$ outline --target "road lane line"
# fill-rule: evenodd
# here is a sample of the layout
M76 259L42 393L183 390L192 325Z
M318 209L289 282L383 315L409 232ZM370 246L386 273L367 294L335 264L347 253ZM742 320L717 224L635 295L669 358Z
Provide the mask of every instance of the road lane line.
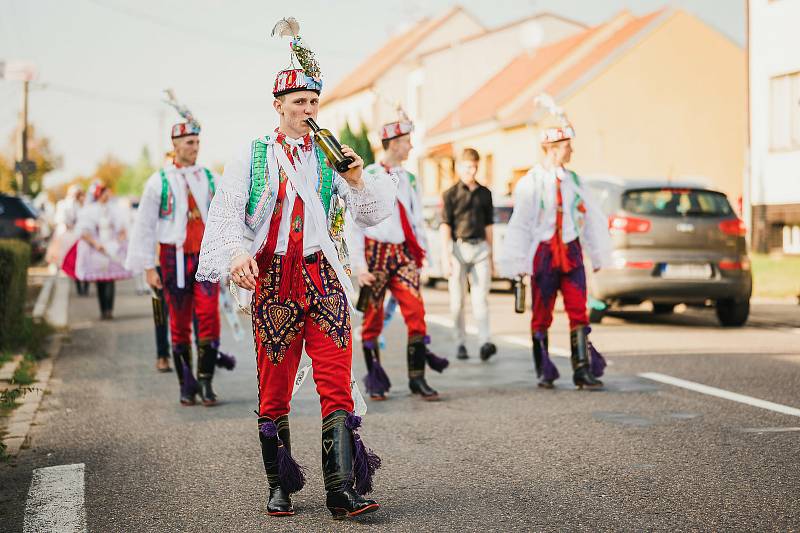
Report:
M496 341L515 345L531 349L532 339L519 336L503 335L494 337ZM446 328L453 329L454 325L452 319L439 315L426 314L426 321ZM570 351L559 347L549 346L549 354L558 357L570 357ZM467 325L465 328L466 333L470 335L478 335L478 329L472 325Z
M84 502L84 463L41 468L34 470L26 504L23 533L29 533L49 531L86 533L87 529Z
M800 417L800 409L779 404L733 392L674 377L667 375L653 372L639 373L639 377L667 384L705 394L784 414Z

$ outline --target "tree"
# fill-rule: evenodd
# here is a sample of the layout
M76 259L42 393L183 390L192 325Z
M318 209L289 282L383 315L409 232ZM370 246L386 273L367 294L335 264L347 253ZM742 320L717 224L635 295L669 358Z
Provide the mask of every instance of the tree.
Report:
M41 192L44 175L61 166L62 160L61 156L55 154L51 146L49 138L37 136L34 125L29 125L28 132L28 159L36 165L35 171L28 176L29 194L34 197ZM0 154L0 191L6 192L19 193L19 184L14 170L16 147L18 140L18 132L14 132L9 140L9 144L5 152Z
M365 166L366 166L375 162L375 158L368 135L367 125L362 120L361 125L361 129L358 138L359 151L357 151L364 161Z
M360 133L357 135L353 132L348 123L346 123L339 136L341 143L350 146L364 161L365 166L374 163L375 159L368 137L366 125L362 121Z
M119 183L126 170L127 165L126 165L114 156L109 154L99 163L94 173L93 179L100 181L112 190L116 192Z
M135 164L127 166L120 177L114 188L114 193L118 195L134 196L138 197L142 194L146 181L156 169L151 162L148 148L144 146L138 160Z

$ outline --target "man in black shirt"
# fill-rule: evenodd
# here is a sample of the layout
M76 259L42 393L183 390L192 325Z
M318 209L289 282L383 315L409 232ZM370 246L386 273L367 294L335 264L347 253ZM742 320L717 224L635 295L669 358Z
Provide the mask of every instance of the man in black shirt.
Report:
M478 324L481 359L485 361L497 352L496 347L490 340L488 309L488 297L493 271L492 244L493 235L492 228L494 213L491 191L476 181L479 159L479 155L475 149L465 148L456 168L460 181L443 193L443 222L441 229L443 244L443 272L449 279L450 306L453 319L458 359L467 359L464 303L469 278L473 313Z

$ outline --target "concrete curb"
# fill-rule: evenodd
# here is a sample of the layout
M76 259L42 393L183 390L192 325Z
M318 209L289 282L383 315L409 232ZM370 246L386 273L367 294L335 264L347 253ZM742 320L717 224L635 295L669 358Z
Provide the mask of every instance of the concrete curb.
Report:
M60 352L62 341L62 335L53 335L50 340L48 350L49 357L39 362L35 381L31 386L34 390L25 395L22 402L12 413L9 419L3 442L7 446L6 454L11 457L16 457L23 446L28 442L29 432L35 416L49 383L54 362Z

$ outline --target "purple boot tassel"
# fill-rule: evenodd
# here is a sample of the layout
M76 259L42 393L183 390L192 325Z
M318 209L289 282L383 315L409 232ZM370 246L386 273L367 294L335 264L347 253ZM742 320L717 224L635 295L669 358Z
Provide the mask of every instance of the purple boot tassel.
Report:
M199 386L191 370L185 360L182 361L182 377L181 392L182 396L190 397L196 394L199 390Z
M352 431L354 448L353 467L353 479L349 479L345 481L345 486L354 481L356 492L361 495L367 494L373 490L373 486L372 482L375 471L381 466L381 459L370 449L366 447L357 431L361 424L361 417L349 412L345 422L345 426Z
M539 343L542 355L542 379L548 381L552 382L558 379L560 375L556 367L550 358L548 350L544 340L544 335L536 332L535 337L535 341Z
M598 377L603 376L605 368L607 364L604 358L594 346L591 342L587 340L590 354L590 369L593 376ZM591 331L591 327L587 327L586 330L587 338Z
M229 370L233 370L236 365L236 360L235 356L231 355L218 351L216 366Z
M426 351L425 355L428 366L433 370L437 372L442 373L449 365L449 360L445 358L440 357L431 352L427 347L430 342L430 337L425 335L424 341L426 345Z
M389 391L391 384L390 380L377 357L373 357L371 363L370 368L367 374L364 378L365 387L368 393L378 395L382 395ZM374 341L364 341L365 348L372 350L377 350L377 343Z
M290 494L300 491L305 485L305 476L303 468L295 461L277 434L277 428L273 421L268 420L260 425L259 430L264 437L269 438L276 438L278 447L277 454L278 475L280 482L280 486Z

